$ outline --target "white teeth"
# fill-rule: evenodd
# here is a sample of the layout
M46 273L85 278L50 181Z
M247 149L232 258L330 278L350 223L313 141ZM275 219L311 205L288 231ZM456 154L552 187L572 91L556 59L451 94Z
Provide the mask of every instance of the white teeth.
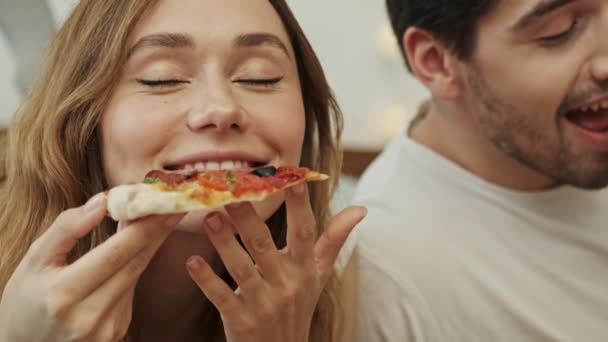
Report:
M185 164L183 169L184 171L205 170L230 170L244 168L248 167L249 163L246 161L241 161L235 160L233 161L225 161L217 162L213 161L205 162L199 162L192 164Z
M216 162L207 162L205 165L205 169L210 170L219 170L220 168L220 163Z
M578 108L578 111L582 112L586 112L590 111L595 112L603 111L608 109L608 99L606 99L601 101L590 104L585 105Z
M220 165L220 169L226 170L230 170L235 169L235 162L231 161L222 161Z

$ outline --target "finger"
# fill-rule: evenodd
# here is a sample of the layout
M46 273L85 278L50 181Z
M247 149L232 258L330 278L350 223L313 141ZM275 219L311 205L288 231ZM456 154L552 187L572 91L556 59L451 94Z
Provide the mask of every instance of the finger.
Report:
M79 323L76 328L85 329L84 333L87 337L87 340L100 341L120 341L119 335L123 336L127 333L131 318L135 286L133 286L116 298L112 298L88 297L77 305L74 310L70 311L65 319L66 323L70 321Z
M198 256L192 256L187 263L187 268L191 277L209 300L218 310L222 315L230 317L231 314L240 312L241 301L233 291L213 270L204 259Z
M265 222L259 216L253 207L250 203L241 203L227 206L226 210L230 216L247 250L266 278L272 279L275 272L280 266L280 254L276 247L269 229Z
M105 216L107 203L105 193L100 193L91 198L86 204L80 207L67 210L61 213L45 233L34 243L30 249L32 259L39 261L42 265L63 266L66 264L67 257L79 240L100 224Z
M78 300L86 297L112 277L119 274L119 279L124 277L127 283L138 277L154 254L170 234L174 225L182 219L183 215L173 215L169 216L153 216L135 221L126 228L122 230L63 270L59 281L61 288L72 288L72 298ZM126 268L130 272L120 272L118 272ZM125 281L118 281L126 287Z
M230 222L219 213L211 213L205 221L205 225L208 236L211 242L216 249L227 270L234 280L246 293L253 293L262 280L260 274L256 269L252 259L238 242L234 234Z
M317 234L316 225L316 221L311 206L308 191L308 185L305 183L300 183L286 191L287 222L288 226L287 235L287 245L290 253L296 262L304 266L312 265L314 263L313 250Z
M334 264L341 248L352 230L367 215L367 210L362 207L348 207L332 218L328 226L315 245L314 255L322 279L324 283L332 273Z
M69 313L71 315L77 315L77 319L84 321L87 326L94 326L97 330L108 329L102 325L114 324L110 317L115 310L116 306L126 299L123 298L129 295L131 290L135 287L139 278L164 240L160 238L148 245L144 248L118 271L105 281L85 296L82 295L83 291L79 284L74 284L70 287L63 287L63 297L58 299L62 302L56 303L62 307L74 307L77 308ZM62 286L70 286L70 283L63 279ZM130 226L127 230L139 228Z
M90 294L85 300L91 300L95 302L114 303L132 288L135 286L141 275L145 270L154 256L166 239L161 236L151 242L146 246L136 255L132 258L118 271L114 274ZM129 229L137 229L134 226ZM99 308L102 310L105 308Z
M102 317L102 321L99 328L98 341L121 341L126 337L132 318L134 293L135 291L135 286L132 286L126 293L121 296L117 302L113 305L108 313Z

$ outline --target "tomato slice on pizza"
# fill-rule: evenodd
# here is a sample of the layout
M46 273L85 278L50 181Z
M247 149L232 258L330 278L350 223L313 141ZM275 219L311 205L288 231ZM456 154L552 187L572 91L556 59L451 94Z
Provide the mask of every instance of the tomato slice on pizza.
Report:
M112 188L108 193L108 210L111 217L115 220L132 220L137 218L155 214L173 214L206 209L216 209L231 203L262 201L272 194L302 182L327 180L329 176L301 167L279 167L267 166L254 169L189 171L179 173L156 170L149 172L146 176L143 183L122 185Z

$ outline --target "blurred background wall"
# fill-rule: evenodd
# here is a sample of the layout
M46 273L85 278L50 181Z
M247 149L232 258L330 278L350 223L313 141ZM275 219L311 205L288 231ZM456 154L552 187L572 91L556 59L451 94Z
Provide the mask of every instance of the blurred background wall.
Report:
M42 55L54 31L58 25L69 12L76 0L0 0L0 126L8 125L12 116L18 105L22 95L26 90L35 74Z

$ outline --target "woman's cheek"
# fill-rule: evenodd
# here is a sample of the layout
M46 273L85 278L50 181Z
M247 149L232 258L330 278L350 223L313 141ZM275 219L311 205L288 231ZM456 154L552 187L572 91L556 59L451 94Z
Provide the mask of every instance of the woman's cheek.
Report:
M104 165L108 182L114 185L130 182L139 181L146 169L154 166L155 154L163 148L169 142L171 129L167 129L175 123L169 122L172 116L165 112L169 109L161 103L152 104L146 101L135 99L126 99L111 102L102 118L102 140Z

